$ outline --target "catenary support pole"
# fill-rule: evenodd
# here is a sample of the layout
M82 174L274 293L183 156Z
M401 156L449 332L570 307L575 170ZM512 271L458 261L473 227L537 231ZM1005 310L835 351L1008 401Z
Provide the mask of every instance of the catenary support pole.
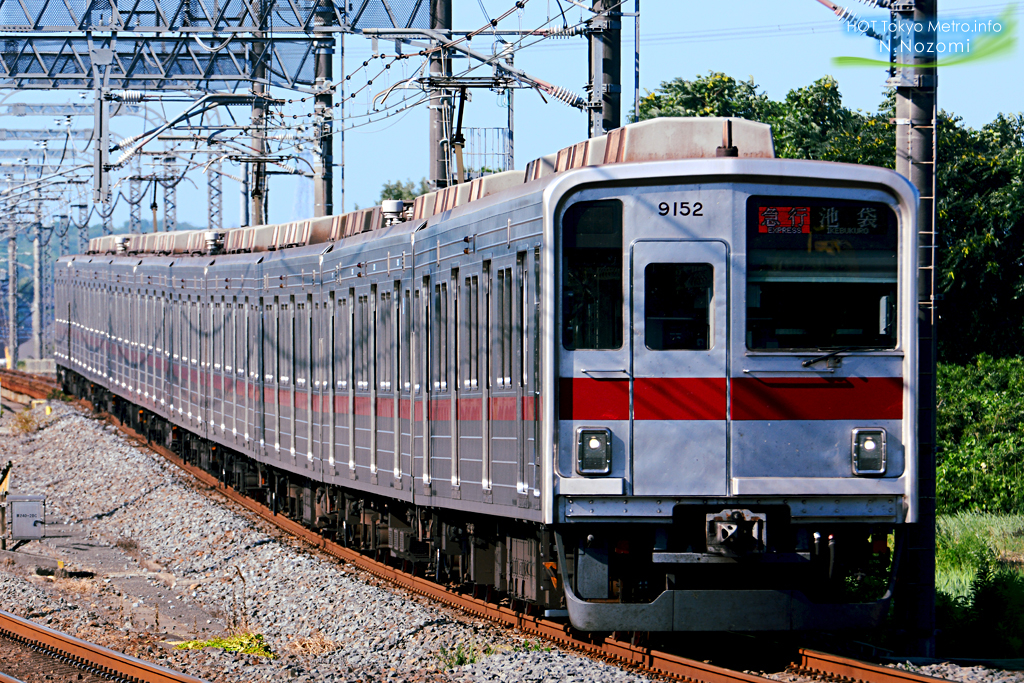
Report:
M341 99L341 103L338 107L338 152L341 156L338 165L338 182L341 186L339 190L341 195L341 209L340 213L345 213L345 34L343 33L338 38L339 51L338 58L338 70L341 74L338 78L338 95Z
M431 93L429 108L430 121L429 156L431 186L435 189L447 187L451 178L448 149L453 105L451 91L434 88ZM444 33L447 37L452 27L452 0L430 0L430 28ZM451 62L446 50L431 53L429 68L430 76L434 78L451 76Z
M333 197L333 94L332 89L334 46L334 38L331 34L316 41L315 86L318 92L315 96L314 107L314 119L316 128L317 153L314 159L314 217L320 217L334 214ZM333 21L333 11L318 11L313 20L317 26L329 26Z
M207 229L215 231L221 231L223 224L223 177L221 173L222 165L218 154L210 154L211 162L207 170L208 177L207 181L208 199L208 216Z
M589 34L590 64L590 114L589 137L599 137L621 126L621 12L616 8L621 4L616 0L593 0L593 9L597 13L591 21Z
M919 361L918 384L918 464L919 520L908 528L905 560L900 569L900 592L895 605L899 628L907 635L907 653L929 657L935 654L935 484L936 396L935 377L937 357L936 337L935 276L936 259L935 192L936 94L937 74L935 69L924 66L935 62L936 53L901 54L891 83L896 85L896 170L910 180L920 194L917 231L919 247L918 296L919 303L917 312ZM916 31L912 43L915 47L935 45L936 0L917 0L907 12L897 12L898 19L923 30Z
M176 165L175 163L176 159L172 156L166 156L163 161L163 174L166 179L163 186L164 192L164 227L165 231L176 231Z
M8 240L8 331L7 336L10 356L13 369L17 368L18 358L18 311L17 302L18 280L17 247L17 239L15 226L13 222L9 227Z
M42 332L42 298L43 294L42 271L41 207L37 201L36 215L32 227L33 260L32 265L33 297L31 307L32 343L33 357L41 360L43 351Z
M253 104L251 118L252 129L251 140L252 153L258 157L265 157L267 150L265 134L266 112L266 101L263 97L267 90L264 82L266 67L263 56L263 43L253 43L253 91L256 96ZM266 182L265 163L258 161L251 164L250 183L250 225L262 225L266 223L265 210L265 186ZM258 31L257 36L262 37L263 33Z

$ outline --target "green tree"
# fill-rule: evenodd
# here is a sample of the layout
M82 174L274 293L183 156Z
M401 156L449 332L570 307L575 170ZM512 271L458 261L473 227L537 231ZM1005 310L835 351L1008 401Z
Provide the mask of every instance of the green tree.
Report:
M894 111L894 96L891 91L874 114L844 108L837 80L827 75L808 86L791 90L781 102L770 99L753 80L739 81L717 71L690 80L679 78L664 82L640 102L640 120L664 116L731 116L772 124L777 156L784 158L815 159L893 167L895 138L894 126L889 123Z
M940 358L962 363L983 352L998 357L1017 356L1024 347L1024 185L1024 116L1001 116L978 131L964 126L960 118L941 112L939 123L939 144L936 168L938 193L937 218L939 257L938 288L943 297L938 306Z
M404 183L400 180L385 182L382 188L379 203L385 200L394 200L413 201L418 195L426 194L430 192L429 184L426 178L422 178L417 185L413 180L408 180Z

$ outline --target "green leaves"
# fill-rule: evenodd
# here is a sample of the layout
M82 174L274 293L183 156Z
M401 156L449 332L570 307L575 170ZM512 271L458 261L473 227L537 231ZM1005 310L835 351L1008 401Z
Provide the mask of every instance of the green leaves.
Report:
M399 180L386 182L383 186L378 203L387 200L396 200L411 201L420 195L429 193L430 189L426 178L422 178L417 185L411 179L403 183Z
M640 102L640 120L662 116L737 117L772 124L777 156L785 158L813 159L878 165L893 167L895 141L894 126L889 123L894 102L892 94L886 97L876 114L868 114L843 107L837 80L827 76L808 86L790 91L782 102L771 100L751 79L740 81L719 72L711 72L691 80L677 78L665 82Z
M1024 358L997 359L982 354L972 363L964 365L940 364L938 368L937 502L940 513L951 513L960 511L1024 513L1024 392Z

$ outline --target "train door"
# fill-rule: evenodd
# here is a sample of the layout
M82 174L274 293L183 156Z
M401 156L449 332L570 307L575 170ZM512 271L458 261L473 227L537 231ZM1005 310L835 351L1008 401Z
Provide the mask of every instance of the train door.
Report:
M490 264L489 315L490 320L489 427L489 460L487 483L497 504L516 505L522 489L525 453L522 437L522 409L523 391L522 352L524 345L524 329L522 325L523 279L523 259L516 255L493 260Z
M397 368L397 320L396 304L400 290L394 283L382 281L376 289L376 325L375 372L376 394L374 406L374 420L375 470L382 484L387 480L392 487L399 478L397 406L398 395L395 376Z
M414 315L412 282L403 282L400 290L401 298L399 308L399 328L398 332L399 344L399 420L400 444L399 473L395 488L403 489L405 480L415 476L414 461L415 415L416 411L415 398L420 386L415 380L414 362L418 359L413 348L415 340L413 328Z
M313 356L312 372L313 384L311 390L311 414L312 418L311 435L311 451L314 469L322 475L325 471L325 465L331 454L330 442L333 428L331 413L333 391L331 377L333 365L332 351L333 347L330 343L330 334L333 328L332 309L326 293L319 287L315 287L313 298L312 350Z
M455 478L463 485L462 498L479 501L483 499L484 466L484 393L487 371L484 361L487 334L485 323L487 316L482 292L486 289L481 266L477 264L463 269L459 273L457 305L458 321L458 376L456 381L458 394L458 445Z
M454 358L454 346L452 337L453 317L451 313L451 282L449 273L435 273L430 279L428 315L426 319L428 331L427 389L429 396L427 403L427 480L431 486L431 496L450 499L452 489L452 466L455 450L452 430L454 425L452 409L454 395L452 366Z
M355 289L353 317L353 373L354 377L353 420L354 468L358 479L361 469L364 480L371 471L375 476L376 468L374 446L374 413L373 406L375 395L373 372L374 368L372 347L375 339L374 330L375 317L374 312L376 286L362 286Z
M352 312L353 290L344 290L340 289L333 292L333 362L334 404L331 412L333 423L333 450L328 461L335 470L344 468L350 477L355 478L355 460L352 436L354 425L353 405L354 401L352 350Z
M633 434L633 495L727 495L728 447L727 441L728 337L727 246L719 241L657 241L638 241L632 248L631 344L633 384L632 430Z
M307 295L296 298L294 325L295 332L294 337L294 394L295 400L293 408L294 442L294 455L300 459L305 459L308 467L313 455L311 438L312 410L312 303L312 295Z

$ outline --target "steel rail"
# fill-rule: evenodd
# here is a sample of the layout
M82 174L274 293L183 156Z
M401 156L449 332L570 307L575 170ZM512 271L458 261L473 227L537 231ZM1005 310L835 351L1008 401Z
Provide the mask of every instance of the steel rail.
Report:
M120 680L142 683L204 683L203 680L85 641L34 622L0 610L0 635L38 648L53 656L61 657L79 667Z
M800 649L801 662L799 666L792 669L796 672L817 677L823 676L831 678L862 683L933 683L946 680L904 670L874 664L808 649Z

